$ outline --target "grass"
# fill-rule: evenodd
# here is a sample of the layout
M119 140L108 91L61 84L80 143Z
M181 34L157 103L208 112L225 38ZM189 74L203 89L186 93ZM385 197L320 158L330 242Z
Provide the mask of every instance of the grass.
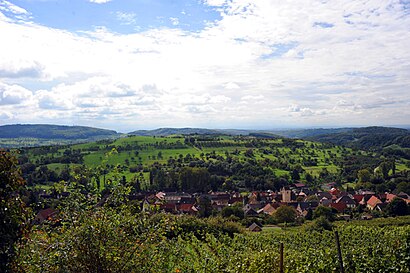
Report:
M261 161L268 159L274 161L288 161L290 168L300 164L304 170L314 176L318 176L325 167L329 173L338 173L341 169L333 163L346 154L351 154L352 150L339 147L329 148L323 144L299 140L295 143L304 143L302 147L283 146L283 139L264 140L262 147L253 147L252 138L238 138L226 136L218 137L220 141L198 141L197 144L220 146L223 147L206 147L200 148L183 143L184 139L179 136L167 137L131 136L113 140L84 143L60 148L53 156L56 157L61 156L67 148L82 151L85 165L92 168L108 164L114 166L120 165L124 167L124 171L120 174L128 180L132 179L136 174L129 172L128 167L142 165L146 167L156 162L164 165L171 158L175 159L184 158L189 154L194 157L207 161L213 161L212 156L219 156L224 158L228 155L243 162L249 159L244 153L250 149L254 150L252 160ZM277 177L291 174L289 170L270 167ZM58 172L64 168L66 164L54 163L46 165L51 169ZM407 161L403 160L396 164L397 171L408 170ZM34 154L33 150L29 150L28 155L32 162L43 157ZM318 166L305 166L304 163L310 158L316 160ZM149 182L149 172L143 174L145 180ZM118 152L107 155L115 146ZM50 153L43 156L51 156L53 155ZM70 164L71 168L76 164Z

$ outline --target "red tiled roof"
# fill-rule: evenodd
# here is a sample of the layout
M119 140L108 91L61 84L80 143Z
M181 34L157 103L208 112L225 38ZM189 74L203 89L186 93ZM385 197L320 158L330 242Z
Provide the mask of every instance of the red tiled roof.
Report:
M395 197L398 197L396 195L389 193L387 194L386 195L386 202L390 203Z
M332 203L331 202L330 207L334 208L339 212L343 212L347 207L348 206L344 203Z
M186 212L190 212L197 211L193 209L194 205L192 204L181 204L179 207L179 211Z
M367 201L367 205L372 206L370 207L375 208L377 204L381 204L383 202L380 199L375 196L373 196Z
M353 197L356 202L357 203L361 202L364 197L364 195L360 194L354 194Z

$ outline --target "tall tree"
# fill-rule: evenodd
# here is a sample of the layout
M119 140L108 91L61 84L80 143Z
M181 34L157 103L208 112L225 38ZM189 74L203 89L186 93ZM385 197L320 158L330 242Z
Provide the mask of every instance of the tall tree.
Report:
M26 223L28 215L23 202L20 197L20 193L24 189L25 183L18 165L18 161L14 155L9 152L4 150L0 150L0 272L10 272L10 262L14 254L14 245L21 236Z

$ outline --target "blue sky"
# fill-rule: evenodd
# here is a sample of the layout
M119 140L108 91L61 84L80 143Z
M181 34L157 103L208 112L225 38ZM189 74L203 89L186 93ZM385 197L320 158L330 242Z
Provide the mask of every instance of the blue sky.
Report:
M125 34L156 28L166 27L173 28L180 28L191 31L197 31L203 29L207 22L211 22L221 18L220 13L200 1L184 0L118 0L100 4L82 0L19 0L21 1L10 1L32 13L32 20L36 23L55 28L63 29L71 31L77 31L92 30L97 27L102 26L106 27L112 31Z
M410 1L340 1L332 0L326 1L218 0L22 0L0 1L0 124L25 123L45 123L86 125L114 129L123 132L162 127L248 128L261 129L299 127L325 127L384 125L408 125L410 118Z

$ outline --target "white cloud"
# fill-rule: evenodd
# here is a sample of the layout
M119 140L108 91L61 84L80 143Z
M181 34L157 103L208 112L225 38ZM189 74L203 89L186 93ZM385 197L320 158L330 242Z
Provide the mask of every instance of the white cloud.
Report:
M7 62L6 58L4 58L2 63L0 63L0 78L40 78L45 74L43 73L44 67L36 61L30 61L21 59L17 59L11 60Z
M171 17L169 18L172 24L172 25L176 26L179 25L179 18L173 17Z
M12 120L13 116L12 113L4 111L1 111L0 109L0 120L4 122L5 121Z
M20 86L16 85L10 85L0 82L0 105L18 105L23 103L31 99L32 97L32 93L28 90Z
M115 13L117 18L122 24L127 25L131 25L136 24L137 20L137 17L135 13L119 12L119 11Z
M23 85L35 93L25 101L36 101L29 108L37 116L48 114L58 123L65 115L77 122L91 122L99 116L101 122L130 130L139 127L202 125L212 127L241 127L285 125L344 125L339 121L346 120L346 125L387 123L404 124L410 120L410 95L407 88L410 84L410 18L400 2L366 1L345 2L335 1L283 1L209 0L204 3L221 11L222 19L210 24L203 30L193 33L176 28L159 28L127 35L114 33L103 27L88 32L74 33L29 23L22 24L0 17L2 40L0 44L0 78L7 80L7 85ZM116 13L117 18L124 23L135 24L135 13ZM9 108L15 121L30 117L17 108ZM49 88L29 87L33 80L48 84Z
M226 5L226 3L229 1L227 0L206 0L203 2L210 6L214 6L219 7Z
M26 12L28 11L8 1L2 0L0 2L0 9L1 11L10 12L16 15L29 15L29 12Z
M111 0L89 0L89 2L98 4L102 4L107 3L113 1Z

